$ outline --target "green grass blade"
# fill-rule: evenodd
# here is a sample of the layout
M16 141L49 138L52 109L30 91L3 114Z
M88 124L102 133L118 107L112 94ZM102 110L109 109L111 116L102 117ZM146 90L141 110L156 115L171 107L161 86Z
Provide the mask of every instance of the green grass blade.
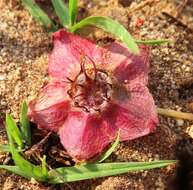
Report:
M161 39L157 40L135 40L136 43L139 44L155 45L160 45L166 43L170 42L169 41L168 39Z
M176 163L176 161L174 160L165 160L161 161L145 162L140 162L120 163L108 163L94 164L80 165L82 166L67 167L59 168L55 170L49 172L50 176L52 177L50 181L48 182L57 184L55 183L71 182L76 181L89 179L93 178L109 176L121 174L134 171L148 170L150 169L159 168L172 164ZM61 179L62 178L57 175L56 176L56 172L60 173L63 177L62 181Z
M15 122L11 116L12 115L7 114L6 117L6 127L8 134L10 134L12 136L14 140L21 149L23 146L23 142L22 135L20 131Z
M78 10L78 0L69 0L69 14L70 22L70 26L73 26L75 24Z
M48 170L46 164L46 156L44 155L41 161L42 163L42 173L44 176L48 176Z
M10 152L10 148L9 145L5 145L7 144L3 145L0 145L0 151L3 152Z
M104 30L113 34L118 38L124 42L132 53L138 54L139 53L139 49L135 41L126 29L119 23L118 22L106 17L92 16L94 17L88 17L82 20L78 23L71 27L71 32L74 32L79 29L88 25L93 25Z
M33 178L39 181L47 181L48 176L44 175L46 174L44 172L43 174L42 167L33 165L33 164L23 158L15 149L15 148L11 150L12 157L16 165L17 166L24 172L27 178Z
M27 116L28 108L27 103L24 101L22 104L20 114L20 122L21 132L23 137L28 145L31 145L31 130L29 121Z
M47 29L52 32L57 30L57 29L53 22L52 21L44 11L36 4L34 0L22 0L22 2L23 4L33 17L38 21Z
M0 145L0 151L3 152L11 152L10 146L6 144L2 144L4 145ZM23 149L17 149L17 152L21 152L25 150Z
M59 19L61 24L65 27L67 27L70 23L68 8L64 3L64 1L62 0L52 0L52 3L54 7L56 13Z
M18 153L16 148L15 147L14 142L13 133L10 132L12 128L11 127L10 125L7 125L7 132L9 141L10 151L11 149L11 154L16 166L26 175L23 177L29 178L27 179L33 178L39 181L47 181L48 176L43 174L42 169L42 167L33 165L33 164L26 160Z
M115 141L112 145L100 158L98 162L102 162L108 158L115 150L119 143L120 137L120 133L119 131L117 137Z
M0 169L4 169L8 171L21 176L26 178L30 179L32 179L28 177L25 172L21 170L18 166L12 166L4 165L0 165Z

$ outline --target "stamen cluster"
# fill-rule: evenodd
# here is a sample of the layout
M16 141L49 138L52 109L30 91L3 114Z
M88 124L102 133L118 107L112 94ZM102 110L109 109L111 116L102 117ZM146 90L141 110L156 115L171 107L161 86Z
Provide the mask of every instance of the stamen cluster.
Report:
M84 111L89 112L101 112L103 108L105 108L107 104L111 99L112 93L112 82L107 72L100 70L96 68L88 69L87 71L84 67L84 69L81 69L80 73L76 76L74 80L72 80L68 78L71 84L69 91L68 89L68 94L73 101L74 102L74 106L77 107L82 108Z

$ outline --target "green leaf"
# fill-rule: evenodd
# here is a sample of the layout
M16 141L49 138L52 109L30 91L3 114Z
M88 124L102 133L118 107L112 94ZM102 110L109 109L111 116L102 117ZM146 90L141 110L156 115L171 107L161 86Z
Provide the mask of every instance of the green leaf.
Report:
M75 24L78 10L78 0L69 0L69 14L70 22L70 26L73 26Z
M33 164L26 160L18 153L16 148L15 147L14 142L15 138L13 138L13 133L10 132L12 128L11 129L11 125L7 125L7 132L9 141L10 151L11 149L11 154L16 166L26 175L23 177L29 178L27 179L33 178L39 181L47 181L48 177L44 172L43 173L42 167L33 165Z
M28 108L27 103L24 101L22 104L20 114L20 122L21 132L23 137L28 145L31 145L31 130L29 121L27 116Z
M22 148L23 146L23 142L22 135L20 131L15 122L11 116L12 115L7 114L6 117L6 127L8 134L10 134L13 138L19 147Z
M117 137L115 141L112 145L100 158L98 162L102 162L108 158L115 150L119 143L120 137L120 132L119 130Z
M170 41L167 39L160 39L158 40L143 40L145 41L141 40L135 40L136 43L139 44L155 45L159 45L164 43L168 43Z
M47 182L49 177L47 171L44 174L45 170L44 172L41 167L37 166L34 165L29 162L22 157L16 152L13 149L12 156L14 160L17 165L16 166L0 165L0 169L4 169L26 178L29 179L33 178L39 181L46 182Z
M15 149L12 149L11 153L12 155L12 157L16 165L18 170L17 169L17 173L19 171L20 173L18 174L24 176L24 177L29 179L33 178L39 181L47 181L48 178L49 177L44 174L46 173L43 173L42 168L40 166L36 166L31 163L23 158Z
M0 145L0 151L5 152L11 152L10 146L6 144L2 144L4 145ZM23 149L17 149L17 152L21 152L25 150Z
M80 165L82 166L65 167L59 168L55 170L51 170L49 173L50 177L52 177L49 183L54 183L54 184L67 182L71 182L76 181L89 179L93 178L109 176L121 174L133 171L138 171L151 169L164 167L165 166L176 163L176 161L174 160L163 160L163 161L143 162L136 162L110 163L92 164ZM56 175L56 173L60 173L61 175L60 176ZM61 179L61 176L63 176L63 179Z
M16 174L26 178L30 179L32 178L27 178L29 177L25 175L27 174L23 171L17 166L2 165L0 165L0 169L4 169L8 171Z
M106 17L92 16L94 17L88 17L82 20L78 23L71 27L71 32L74 32L79 29L88 25L93 25L104 30L113 34L125 43L129 49L132 53L137 54L139 53L139 49L135 41L126 29L119 23L118 22Z
M10 148L8 144L7 146L6 144L4 145L0 145L0 151L5 152L10 152Z
M15 148L12 148L11 151L12 157L16 165L17 166L25 173L25 177L28 178L33 178L39 181L47 181L48 176L42 171L42 167L33 165L33 164L26 160L17 152Z
M65 27L67 27L70 23L69 15L67 6L65 5L63 0L52 0L52 3L54 7L56 13L59 18L61 24Z
M57 29L53 22L52 21L44 11L36 4L34 0L22 0L22 2L23 4L33 17L38 21L47 29L52 32L57 30Z
M48 170L46 164L47 166L46 161L46 155L44 155L41 161L42 163L42 173L44 176L48 176Z

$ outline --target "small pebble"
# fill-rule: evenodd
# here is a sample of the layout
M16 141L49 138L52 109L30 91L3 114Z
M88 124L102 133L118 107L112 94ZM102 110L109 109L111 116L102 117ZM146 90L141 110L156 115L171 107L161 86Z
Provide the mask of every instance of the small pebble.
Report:
M184 125L184 120L178 119L176 121L177 126L181 127L182 126Z

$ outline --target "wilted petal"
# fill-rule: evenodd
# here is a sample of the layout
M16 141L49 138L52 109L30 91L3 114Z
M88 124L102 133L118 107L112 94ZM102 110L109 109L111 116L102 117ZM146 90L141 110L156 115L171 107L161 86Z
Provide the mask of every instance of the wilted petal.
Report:
M28 114L30 118L33 122L37 123L38 127L49 130L53 131L57 131L58 129L63 123L68 113L69 105L69 101L67 100L66 89L65 84L58 82L53 82L51 83L50 83L41 90L40 94L37 99L34 100L29 103L29 110Z
M96 64L97 68L103 69L107 69L114 72L114 74L120 82L128 81L131 83L138 83L147 84L147 76L149 69L149 48L146 46L140 46L140 55L135 55L130 53L127 47L122 44L118 43L112 43L103 47L101 47L91 41L70 33L64 30L59 30L53 34L54 48L50 55L49 62L49 73L52 77L64 80L66 80L66 77L70 77L72 79L79 73L80 69L80 65L83 56L88 56Z
M104 49L100 47L91 41L80 37L77 35L72 34L64 30L60 30L56 32L53 34L54 48L50 55L49 62L49 72L50 76L60 79L61 79L65 80L67 76L72 78L76 76L80 71L80 66L81 60L83 56L87 56L90 58L97 64L101 63L104 57L104 55L107 50Z
M121 130L121 140L129 140L133 139L149 134L149 133L154 131L158 122L157 114L156 111L153 98L146 87L141 87L137 88L128 94L126 94L125 89L120 88L118 93L116 99L109 109L105 112L103 117L115 128L120 128ZM122 95L120 94L123 93Z
M103 119L93 115L83 112L70 112L62 128L60 128L59 133L61 141L61 142L66 149L69 154L74 158L78 160L85 160L90 158L101 152L110 142L112 142L115 137L116 133L116 129L111 127L112 126L108 126L108 123L103 120Z
M113 71L114 75L118 80L118 81L124 83L122 82L128 83L131 85L135 86L135 84L139 84L146 85L148 80L149 64L149 54L150 50L149 47L145 46L140 46L140 54L138 55L131 54L128 49L124 46L120 44L116 43L113 43L106 47L111 53L111 55L109 61L109 69Z

